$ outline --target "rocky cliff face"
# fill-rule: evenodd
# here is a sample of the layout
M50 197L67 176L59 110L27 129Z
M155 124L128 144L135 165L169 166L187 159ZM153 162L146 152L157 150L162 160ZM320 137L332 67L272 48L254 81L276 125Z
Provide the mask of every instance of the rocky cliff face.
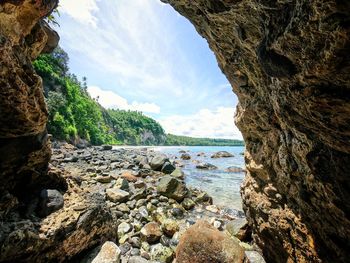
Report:
M0 83L0 158L0 207L6 206L7 213L11 208L6 204L10 203L14 205L23 202L27 198L24 193L29 195L48 184L57 184L45 174L50 157L50 148L47 137L46 129L47 111L42 90L42 81L35 73L31 65L31 60L36 58L43 50L50 51L58 42L58 35L50 29L48 25L40 19L51 11L56 6L57 1L5 1L0 3ZM0 217L6 216L5 209L1 209Z
M350 197L349 192L350 172L350 43L349 39L350 21L350 3L345 0L297 0L289 1L259 0L255 1L227 0L163 0L192 22L200 35L206 38L210 47L215 53L220 67L227 77L239 99L236 116L236 122L243 134L246 142L246 155L247 175L241 191L244 202L244 210L253 229L256 242L260 245L268 262L345 262L350 249L349 241L350 231Z
M42 52L49 52L56 47L59 37L42 19L46 15L57 5L58 0L2 0L0 4L0 157L0 262L61 262L77 254L83 250L97 243L102 239L113 235L114 226L112 217L104 202L103 196L97 193L92 194L79 188L77 182L71 179L65 180L62 176L62 171L48 168L48 164L51 154L50 144L46 130L47 112L43 94L42 80L34 71L31 62ZM58 204L59 200L64 201L59 189L62 193L68 189L64 199L65 208L43 219L38 217L39 202L51 210L55 206L62 207L63 203ZM55 193L50 204L41 197L42 191L46 192ZM77 203L84 208L77 208ZM43 190L48 188L57 190Z

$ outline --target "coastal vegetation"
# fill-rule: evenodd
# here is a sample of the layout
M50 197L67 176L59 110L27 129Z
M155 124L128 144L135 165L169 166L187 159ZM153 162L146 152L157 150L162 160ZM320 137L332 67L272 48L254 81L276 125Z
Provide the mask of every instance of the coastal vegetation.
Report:
M169 134L167 134L166 138L165 145L193 146L244 146L244 142L240 140L225 139L209 138L197 138L185 136L181 136Z
M105 109L99 104L98 99L93 99L89 94L87 90L87 80L85 77L80 81L77 77L69 71L69 58L66 52L62 48L58 47L50 54L44 54L38 57L33 63L33 65L38 74L42 77L44 86L44 93L48 109L49 117L47 125L48 132L52 134L55 139L61 140L65 140L72 143L77 143L82 140L93 145L108 144L145 145L173 145L196 146L240 146L244 143L238 140L198 138L165 134L164 130L158 122L140 112L127 110L111 109Z

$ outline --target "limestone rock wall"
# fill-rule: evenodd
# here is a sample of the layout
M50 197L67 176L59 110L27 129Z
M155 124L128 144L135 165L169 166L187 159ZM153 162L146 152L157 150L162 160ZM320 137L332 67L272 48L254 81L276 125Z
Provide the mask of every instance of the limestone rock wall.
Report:
M28 196L42 187L58 183L46 176L47 167L51 153L46 130L47 112L42 89L42 80L35 72L30 62L44 50L50 51L57 45L59 37L46 23L40 20L51 11L57 4L58 0L42 1L20 0L5 0L0 2L0 124L0 219L6 216L6 213L19 204L25 202Z
M261 247L268 262L346 262L350 249L350 197L349 193L350 185L350 43L349 39L350 21L350 2L345 0L178 0L161 0L170 4L181 14L191 21L200 35L207 39L209 45L215 54L220 68L227 77L239 99L235 120L243 135L246 142L246 155L247 174L241 191L247 217L254 230L254 238Z

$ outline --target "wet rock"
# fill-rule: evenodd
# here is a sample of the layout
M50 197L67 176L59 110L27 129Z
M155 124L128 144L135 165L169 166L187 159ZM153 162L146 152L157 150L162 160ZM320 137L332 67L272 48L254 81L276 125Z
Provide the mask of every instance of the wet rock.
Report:
M123 190L115 188L111 188L113 189L107 189L106 191L106 195L109 200L113 202L123 202L127 201L129 197L129 193Z
M168 247L166 247L161 244L158 244L151 247L150 256L151 254L151 260L153 260L168 263L172 262L174 255L174 253L172 249Z
M178 179L183 180L185 176L184 172L180 169L178 168L176 168L170 175Z
M184 153L179 157L183 160L190 160L191 159L191 155L187 153Z
M172 208L170 211L171 215L178 219L180 219L184 217L184 211L182 209L178 208Z
M210 197L206 192L202 192L196 197L195 201L199 203L208 203L212 204L213 200L212 202L212 197Z
M157 186L157 192L167 197L175 199L177 201L182 201L186 195L188 191L185 185L180 181L170 176L164 176L159 182Z
M43 217L44 217L62 208L64 204L64 199L62 195L59 191L50 189L45 189L41 191L40 196L40 200L38 214Z
M174 165L169 162L165 162L161 169L161 173L162 172L166 174L170 174L177 168Z
M217 152L210 157L212 158L225 158L234 157L234 155L226 151L221 151Z
M193 208L195 206L195 202L193 200L189 198L185 198L182 202L183 203L181 203L183 207L187 210L189 210Z
M176 258L178 263L210 263L214 262L231 263L233 262L238 263L244 263L244 251L237 242L215 228L205 221L198 221L195 225L191 226L182 236L176 251Z
M169 161L166 155L161 154L157 154L159 155L156 155L150 159L149 164L151 168L152 169L156 171L161 171L162 168L165 163Z
M149 243L155 243L159 240L162 235L162 232L158 223L154 222L149 222L151 223L147 223L141 230L141 237Z
M244 218L238 218L227 223L226 226L226 230L233 236L237 238L242 241L249 239L251 232L249 228L247 220Z
M229 167L224 171L235 173L244 173L245 171L246 170L239 167L233 166Z
M93 259L91 263L119 263L120 261L121 252L119 248L115 243L108 241L107 240L102 246L99 252L95 258Z
M216 166L209 163L203 162L202 163L198 163L196 166L197 169L208 170L214 170L218 168Z

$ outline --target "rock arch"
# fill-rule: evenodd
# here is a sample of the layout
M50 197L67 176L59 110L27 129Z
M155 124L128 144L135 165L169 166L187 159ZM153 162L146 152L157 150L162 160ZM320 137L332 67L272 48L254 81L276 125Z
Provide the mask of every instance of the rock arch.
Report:
M161 0L170 4L181 14L191 21L200 35L206 38L218 61L219 66L227 77L239 99L235 120L246 141L246 153L247 175L241 191L247 217L254 230L254 238L262 248L268 262L346 262L350 249L350 195L350 61L349 18L350 6L347 0L312 0L277 1L267 0L253 1L231 0ZM60 184L45 174L49 155L45 129L46 111L42 96L41 82L30 66L30 60L36 57L46 46L50 30L38 21L57 5L57 0L3 0L0 5L0 84L0 157L1 207L0 216L4 216L17 201L11 193L24 187L23 180L35 190L40 184Z

